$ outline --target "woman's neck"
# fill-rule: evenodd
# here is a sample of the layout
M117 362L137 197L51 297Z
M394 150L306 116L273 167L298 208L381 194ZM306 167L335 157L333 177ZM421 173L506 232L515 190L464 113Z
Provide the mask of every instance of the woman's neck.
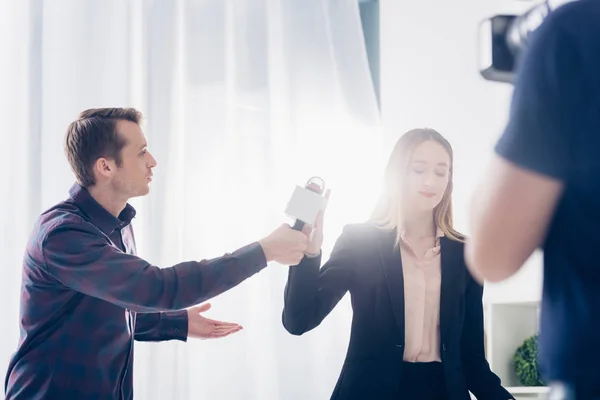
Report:
M405 218L403 218L403 227L405 231L405 235L415 238L435 237L436 230L433 211L423 211L421 212L413 212L407 213Z

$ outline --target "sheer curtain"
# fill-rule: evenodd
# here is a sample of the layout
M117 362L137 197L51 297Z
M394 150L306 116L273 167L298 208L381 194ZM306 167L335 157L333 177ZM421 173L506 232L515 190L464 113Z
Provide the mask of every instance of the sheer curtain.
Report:
M294 186L320 174L333 191L326 220L326 255L345 224L364 220L373 204L387 151L382 151L377 104L368 69L357 2L350 0L87 0L24 1L0 0L0 49L3 55L0 67L0 108L5 194L0 200L3 226L0 247L1 299L5 306L0 345L0 365L3 372L17 341L18 303L22 249L34 219L44 209L64 198L73 179L62 153L63 130L81 109L103 106L136 106L145 113L145 130L151 150L158 161L150 195L132 202L138 210L135 226L140 256L163 267L182 260L216 257L266 235L279 224L288 221L282 210ZM346 298L315 331L298 338L287 334L281 324L282 297L288 267L274 264L236 288L212 300L211 317L241 323L246 329L231 337L215 341L191 341L184 343L136 344L135 391L138 399L327 399L339 374L348 339L351 312Z

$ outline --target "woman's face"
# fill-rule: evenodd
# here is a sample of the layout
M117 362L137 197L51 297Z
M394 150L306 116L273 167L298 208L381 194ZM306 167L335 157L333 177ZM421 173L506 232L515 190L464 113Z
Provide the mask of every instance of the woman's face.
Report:
M440 143L434 140L428 140L418 145L414 150L411 157L404 186L404 200L408 210L421 211L433 210L441 201L448 185L450 174L450 155Z

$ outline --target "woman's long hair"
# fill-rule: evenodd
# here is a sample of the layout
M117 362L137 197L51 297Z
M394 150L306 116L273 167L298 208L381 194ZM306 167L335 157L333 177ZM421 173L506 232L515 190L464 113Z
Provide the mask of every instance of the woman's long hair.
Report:
M453 228L452 198L453 182L453 151L449 142L439 133L432 129L425 128L410 130L400 137L391 154L385 171L383 191L371 216L370 221L382 229L397 230L396 244L400 243L401 230L396 228L402 223L402 212L403 182L408 172L409 164L414 149L423 142L433 140L442 145L450 155L449 178L445 192L440 202L433 210L436 227L442 230L445 236L453 240L464 242L466 237Z

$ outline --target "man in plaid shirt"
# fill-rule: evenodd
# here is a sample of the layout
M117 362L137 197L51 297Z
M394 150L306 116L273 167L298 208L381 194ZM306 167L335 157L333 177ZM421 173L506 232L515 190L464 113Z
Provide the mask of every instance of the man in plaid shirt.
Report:
M218 338L240 331L240 325L210 320L200 315L209 305L184 310L230 289L261 270L271 261L294 265L299 263L307 246L307 236L284 224L265 238L216 259L184 262L168 268L159 268L136 256L135 241L130 223L136 212L127 202L130 198L147 194L156 161L148 151L146 140L140 127L141 114L135 109L110 108L86 110L68 127L65 143L66 154L77 179L70 191L70 197L42 214L34 229L26 249L23 264L19 346L10 362L5 382L6 400L59 399L133 399L133 341L185 340L189 337Z

